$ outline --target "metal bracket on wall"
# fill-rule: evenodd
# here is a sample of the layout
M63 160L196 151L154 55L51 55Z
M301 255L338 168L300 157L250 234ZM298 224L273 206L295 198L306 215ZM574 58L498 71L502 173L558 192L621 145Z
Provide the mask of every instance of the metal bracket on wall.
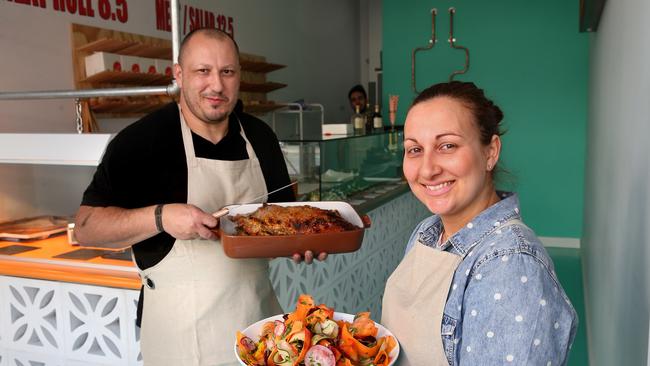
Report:
M449 8L450 20L450 26L449 41L452 48L457 49L462 49L465 53L465 64L464 69L453 72L449 77L449 81L453 81L453 78L457 75L463 74L467 72L469 68L469 52L468 48L461 46L456 45L456 40L453 34L453 21L456 10L454 7Z
M428 42L428 46L415 48L412 52L411 78L412 84L412 89L415 93L419 93L416 86L416 53L419 51L423 51L427 50L432 49L437 41L436 37L435 24L435 20L437 13L437 8L432 8L431 11L431 15L432 31L431 38Z

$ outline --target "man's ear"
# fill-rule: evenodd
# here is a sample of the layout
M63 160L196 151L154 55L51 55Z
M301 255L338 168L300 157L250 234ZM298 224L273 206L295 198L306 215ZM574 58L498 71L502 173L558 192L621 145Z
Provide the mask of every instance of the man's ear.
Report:
M173 74L177 84L180 87L182 87L182 71L181 66L177 63L173 65Z

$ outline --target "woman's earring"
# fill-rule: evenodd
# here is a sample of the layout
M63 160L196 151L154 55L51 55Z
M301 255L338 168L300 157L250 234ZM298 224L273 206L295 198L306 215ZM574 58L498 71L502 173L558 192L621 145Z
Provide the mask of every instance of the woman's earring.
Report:
M489 162L487 165L487 170L490 171L492 170L492 166Z

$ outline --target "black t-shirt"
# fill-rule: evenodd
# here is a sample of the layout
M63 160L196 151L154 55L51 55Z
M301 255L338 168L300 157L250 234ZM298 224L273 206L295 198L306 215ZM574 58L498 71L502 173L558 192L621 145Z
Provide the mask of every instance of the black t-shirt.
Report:
M114 206L124 208L138 208L164 203L187 203L187 167L181 131L179 112L177 105L172 103L130 125L117 134L109 144L91 183L83 195L82 205L98 207ZM236 109L230 116L228 133L217 145L193 133L192 134L196 157L219 160L242 160L248 158L245 142L241 135L237 115L246 135L259 159L268 192L290 183L288 173L278 141L272 130L262 121ZM162 260L171 249L175 240L172 236L164 232L131 246L138 266L143 269L149 268ZM294 201L295 197L291 188L286 188L267 197L269 202Z

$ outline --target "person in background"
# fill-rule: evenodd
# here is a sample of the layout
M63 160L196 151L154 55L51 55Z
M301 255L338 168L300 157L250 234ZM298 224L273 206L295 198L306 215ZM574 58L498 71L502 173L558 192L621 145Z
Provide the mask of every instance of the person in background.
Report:
M111 142L84 196L76 218L75 235L81 244L117 248L131 247L143 285L138 306L138 320L141 324L141 349L145 365L221 365L236 362L232 347L237 331L258 320L282 312L269 280L268 259L232 259L225 256L215 230L218 220L210 214L229 204L243 203L291 183L277 138L265 123L235 108L238 101L240 78L239 52L236 43L227 33L214 29L201 29L189 33L181 44L178 63L174 67L174 75L181 90L178 104L172 103L125 128ZM289 187L268 196L269 201L294 201L293 190ZM304 261L311 262L314 254L306 252ZM321 252L319 260L327 255Z
M405 124L403 170L412 192L433 214L418 225L408 243L405 256L387 281L383 301L382 323L395 334L401 344L400 365L565 365L577 328L577 315L555 274L552 261L535 233L522 222L517 194L495 191L494 175L501 149L501 129L502 111L472 83L455 81L433 85L417 96L408 112Z
M366 107L368 102L367 99L367 94L365 90L362 85L356 85L352 87L348 93L348 97L352 110L355 111L356 106L359 106L359 110L361 114L366 114Z

